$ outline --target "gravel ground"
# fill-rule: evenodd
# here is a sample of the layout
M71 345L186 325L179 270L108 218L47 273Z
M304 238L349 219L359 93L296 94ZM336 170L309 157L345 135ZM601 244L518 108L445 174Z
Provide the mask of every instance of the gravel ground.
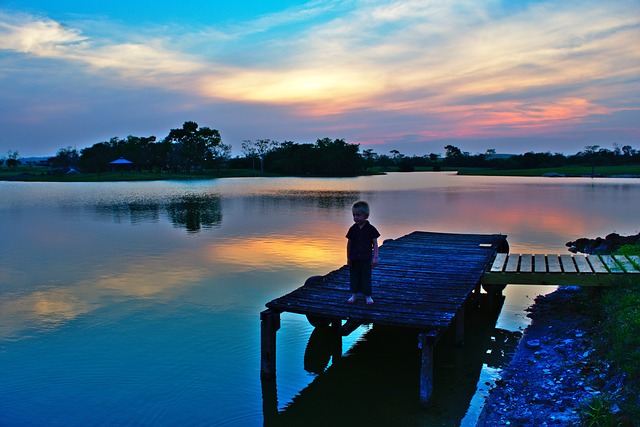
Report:
M574 426L580 424L580 415L588 401L602 393L615 393L622 385L622 379L612 377L608 364L598 359L592 344L592 339L597 333L593 317L584 312L584 305L576 302L587 295L588 290L571 287L563 287L548 295L537 297L533 306L528 309L532 322L525 330L517 350L508 366L503 369L500 379L490 393L476 427L513 426ZM617 409L614 404L613 411Z

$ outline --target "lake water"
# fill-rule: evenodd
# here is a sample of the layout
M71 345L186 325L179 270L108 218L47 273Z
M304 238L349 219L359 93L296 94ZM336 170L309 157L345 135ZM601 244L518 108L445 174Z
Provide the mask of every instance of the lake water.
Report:
M436 349L434 402L427 410L417 405L418 347L412 335L363 326L340 342L309 325L304 316L284 313L277 339L278 358L276 382L260 382L260 314L265 303L302 285L306 277L325 274L345 264L346 229L352 224L350 205L361 198L370 202L371 221L382 233L380 241L418 231L507 234L512 252L566 253L565 242L583 237L638 233L640 205L640 179L472 177L443 173L415 173L339 179L247 178L195 181L96 183L0 183L0 426L158 425L162 426L359 425L473 426L501 362L487 362L491 343L527 326L526 309L536 295L551 292L554 288L511 286L505 290L506 301L495 327L474 330L461 350L444 343Z

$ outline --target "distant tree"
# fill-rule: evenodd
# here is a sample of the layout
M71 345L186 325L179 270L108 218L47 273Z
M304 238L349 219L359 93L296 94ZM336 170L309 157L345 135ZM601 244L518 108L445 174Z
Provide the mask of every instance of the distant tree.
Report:
M596 153L600 147L599 145L588 145L590 146L586 146L584 152L584 156L590 161L592 172L592 177L595 176L595 166L597 161L597 157Z
M401 172L413 172L415 169L414 165L411 158L407 157L402 157L398 163L398 170Z
M397 165L400 158L402 158L402 155L398 150L394 149L395 150L390 150L390 153L395 164Z
M255 169L255 161L258 157L257 149L254 142L250 140L246 140L242 143L241 147L242 151L246 158L251 160L252 168L254 171Z
M443 162L445 165L452 166L459 166L463 165L464 155L462 151L457 147L452 145L448 145L444 147L445 149L445 158Z
M151 169L152 156L151 158L152 147L156 140L156 136L140 137L129 135L120 145L119 153L118 157L122 157L133 162L134 167L139 170L142 169Z
M351 176L356 175L363 170L362 159L359 153L359 144L351 144L342 139L331 140L330 138L317 139L314 149L314 159L319 167L318 171L320 175L329 176Z
M79 162L80 156L76 148L69 146L68 147L59 149L55 157L48 159L54 168L68 168L77 167Z
M267 170L277 173L301 176L308 175L318 175L317 169L321 166L315 156L315 146L307 143L303 144L294 143L293 141L284 141L275 148L265 155L265 162L268 166Z
M364 169L365 171L374 164L377 154L371 149L367 149L362 151L362 156L364 164Z
M253 160L257 158L260 162L261 173L264 173L265 167L265 160L267 157L267 155L271 153L278 148L279 144L277 141L273 141L269 139L260 139L253 141L249 140L245 140L242 145L243 149L243 153L249 158Z
M255 145L257 154L260 160L261 168L261 173L264 173L264 168L265 158L267 154L278 147L279 143L276 141L272 141L269 139L261 139L255 141Z
M14 170L21 162L18 160L19 154L18 150L14 151L9 150L7 154L7 158L5 161L6 164L9 169Z
M444 147L446 151L445 156L448 158L455 158L460 157L463 155L461 151L458 147L452 145L448 145Z
M82 149L80 154L79 165L84 171L91 172L98 172L98 173L107 171L109 162L115 160L116 158L111 148L107 142L101 142L93 145L93 146Z
M214 156L213 149L221 143L221 136L217 130L206 127L199 127L196 122L186 121L181 129L172 129L164 141L171 144L172 148L172 160L175 167L190 172L195 168L202 168L206 161Z
M394 166L395 164L392 158L386 154L382 154L376 157L376 164L381 167L387 167Z
M623 145L621 149L624 156L630 156L628 157L635 155L637 151L632 148L632 146L628 145Z
M218 170L230 159L232 150L232 146L224 143L220 143L211 149L211 157L208 161L213 164Z

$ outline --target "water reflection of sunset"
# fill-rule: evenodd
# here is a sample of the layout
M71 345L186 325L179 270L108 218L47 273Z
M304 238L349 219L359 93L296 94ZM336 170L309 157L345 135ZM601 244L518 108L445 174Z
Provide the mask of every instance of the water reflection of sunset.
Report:
M92 303L77 295L77 289L55 288L49 290L36 292L13 300L7 299L0 303L0 338L8 337L23 329L29 324L36 324L43 329L49 329L90 311Z
M581 235L589 233L585 223L575 220L576 216L574 213L567 210L547 207L541 208L533 208L525 206L514 206L507 209L496 207L487 206L483 214L492 218L492 224L499 224L498 229L503 230L524 230L534 228L540 233L555 232L562 232L569 235ZM465 223L472 223L472 217L477 216L477 212L468 211L466 217L461 221L468 221Z
M25 295L7 296L0 304L0 337L8 337L27 328L35 326L45 329L53 328L112 303L132 298L150 298L171 300L176 292L199 281L204 276L204 272L179 257L171 257L171 262L154 260L143 261L139 256L129 264L121 265L120 271L107 273L97 270L91 272L93 276L65 286L52 287Z
M283 235L279 236L258 237L249 239L231 239L223 244L211 244L206 248L207 258L211 263L225 263L225 269L235 270L237 267L240 271L258 268L268 269L272 266L294 265L298 267L312 267L320 265L334 265L338 268L344 261L344 242L332 242L325 239L313 238L302 239Z

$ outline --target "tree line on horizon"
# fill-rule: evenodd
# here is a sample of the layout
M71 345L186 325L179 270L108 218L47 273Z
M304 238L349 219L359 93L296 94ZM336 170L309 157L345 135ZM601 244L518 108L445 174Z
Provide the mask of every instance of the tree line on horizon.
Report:
M231 157L231 145L224 144L218 130L207 127L200 127L196 122L186 121L181 128L171 129L166 137L159 141L155 136L144 137L130 136L124 139L115 137L80 150L72 147L61 148L54 157L47 159L53 170L63 171L73 168L83 172L96 173L106 172L112 169L111 162L122 157L132 162L131 169L139 171L190 173L224 169L259 169L263 173L303 176L353 176L366 173L374 168L412 171L419 168L470 167L492 168L501 170L542 168L572 165L617 165L640 164L640 152L629 145L619 146L615 143L613 150L594 145L586 146L584 150L569 156L547 152L505 156L497 155L495 149L489 149L484 153L470 154L453 145L446 145L444 157L436 153L420 156L407 156L394 149L387 154L379 154L370 149L360 150L359 144L348 143L343 139L322 138L313 143L279 142L268 139L246 140L241 144L242 156ZM10 169L19 165L18 151L10 152L7 159L0 159L0 167L3 161Z

